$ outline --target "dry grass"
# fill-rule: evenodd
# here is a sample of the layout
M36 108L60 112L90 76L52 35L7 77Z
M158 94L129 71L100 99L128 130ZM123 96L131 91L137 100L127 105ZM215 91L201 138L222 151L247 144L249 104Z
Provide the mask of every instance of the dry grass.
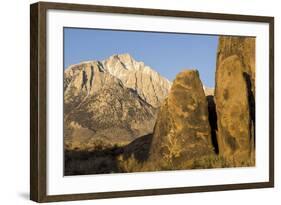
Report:
M210 156L206 156L199 159L194 160L192 167L192 169L203 169L218 168L222 168L241 167L248 167L253 166L255 165L255 161L252 159L251 158L243 160L238 160L234 158L229 157L229 158L224 157L219 155L208 155Z
M211 154L198 158L185 161L174 163L174 159L170 161L161 159L152 161L149 157L149 151L152 139L152 135L146 135L126 145L122 144L117 144L109 146L108 144L96 143L94 150L65 149L65 169L64 171L65 175L74 175L95 174L118 173L138 172L161 171L176 170L199 169L224 168L235 167L247 167L255 165L255 157L253 154L251 157L238 161L237 158L231 157L227 158L216 154Z

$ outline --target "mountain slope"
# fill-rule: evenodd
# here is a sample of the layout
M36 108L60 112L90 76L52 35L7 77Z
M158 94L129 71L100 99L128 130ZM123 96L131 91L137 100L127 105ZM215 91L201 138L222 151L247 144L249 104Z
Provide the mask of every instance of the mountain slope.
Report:
M152 133L156 118L158 108L170 89L170 82L164 78L147 66L140 62L135 61L131 56L125 54L123 55L115 55L104 61L95 61L85 62L71 66L65 70L64 83L64 128L65 146L69 149L94 149L98 146L111 146L115 144L126 144L140 136Z
M171 82L152 69L148 66L146 66L143 62L139 62L134 59L128 54L123 54L119 55L114 55L105 60L101 61L93 61L83 62L79 64L73 65L66 69L65 74L65 78L64 87L66 92L71 79L78 77L78 79L73 80L79 84L74 87L78 87L79 91L83 78L82 74L86 80L85 85L85 89L89 88L92 92L89 93L93 94L93 91L97 91L99 88L107 83L105 79L103 82L99 76L95 76L95 73L104 73L115 77L120 80L125 87L133 89L142 99L154 107L159 107L163 99L166 97L171 86ZM92 87L95 85L95 88Z

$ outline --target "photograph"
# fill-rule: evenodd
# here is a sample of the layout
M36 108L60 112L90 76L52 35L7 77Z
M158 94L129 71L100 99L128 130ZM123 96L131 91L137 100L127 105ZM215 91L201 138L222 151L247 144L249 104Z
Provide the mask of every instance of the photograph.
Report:
M232 13L169 9L66 3L38 2L30 5L30 170L30 199L37 202L51 202L191 193L266 188L274 188L274 71L274 17L258 15Z
M97 28L63 27L63 34L63 94L63 126L64 176L102 174L203 169L219 169L243 167L255 167L255 106L256 38L252 36L240 36L149 31L103 29Z

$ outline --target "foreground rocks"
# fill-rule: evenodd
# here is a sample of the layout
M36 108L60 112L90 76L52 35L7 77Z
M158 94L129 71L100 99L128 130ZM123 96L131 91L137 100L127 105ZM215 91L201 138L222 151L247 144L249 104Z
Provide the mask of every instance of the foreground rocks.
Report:
M255 90L255 38L229 37L220 37L218 49L215 94L215 99L217 118L217 138L220 155L232 161L234 166L254 165L255 143Z
M175 169L188 168L192 167L194 160L203 156L209 155L213 153L213 149L211 139L211 131L208 119L208 107L202 84L200 80L198 71L192 70L185 70L177 75L176 79L174 81L170 92L160 109L155 126L150 151L150 160L154 163L154 167L161 169Z

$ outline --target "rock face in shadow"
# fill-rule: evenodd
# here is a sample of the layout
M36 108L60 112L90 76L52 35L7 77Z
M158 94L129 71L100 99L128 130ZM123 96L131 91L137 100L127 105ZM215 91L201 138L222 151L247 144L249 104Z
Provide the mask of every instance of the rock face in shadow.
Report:
M192 70L185 70L177 75L174 81L169 94L163 103L158 114L155 126L150 152L150 161L153 162L154 169L158 170L173 169L184 169L192 167L194 160L213 153L214 151L211 140L211 131L208 119L208 107L202 84L200 80L198 71Z
M215 99L217 118L217 137L219 154L229 160L233 160L234 166L250 165L254 164L255 127L255 38L235 37L220 37L219 41L217 59L216 78Z

